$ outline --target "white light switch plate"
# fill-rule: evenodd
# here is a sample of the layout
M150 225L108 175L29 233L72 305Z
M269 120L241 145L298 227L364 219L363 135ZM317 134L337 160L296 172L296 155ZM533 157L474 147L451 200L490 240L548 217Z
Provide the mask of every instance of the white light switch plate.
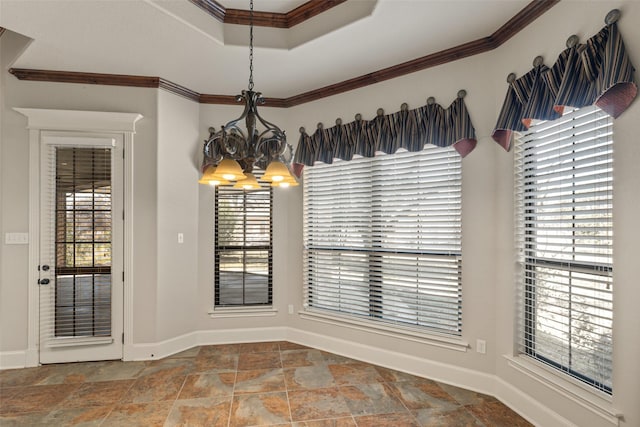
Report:
M23 233L16 232L12 233L5 233L5 244L28 244L29 242L29 234L27 233Z

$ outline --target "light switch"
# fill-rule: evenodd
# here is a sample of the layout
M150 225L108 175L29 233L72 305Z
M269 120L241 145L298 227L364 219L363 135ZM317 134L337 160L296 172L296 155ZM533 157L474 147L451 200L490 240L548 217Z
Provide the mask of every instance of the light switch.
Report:
M177 236L178 243L180 244L184 243L184 234L182 233L178 233Z
M6 233L5 236L5 244L28 244L29 242L29 233L23 233L16 232L12 233Z

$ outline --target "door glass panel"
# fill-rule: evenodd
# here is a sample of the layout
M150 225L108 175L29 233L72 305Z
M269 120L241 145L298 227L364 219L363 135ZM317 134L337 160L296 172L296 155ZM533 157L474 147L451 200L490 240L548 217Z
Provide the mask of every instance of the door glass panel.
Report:
M56 251L55 337L111 336L111 235L112 227L111 204L111 149L101 148L57 147L56 152L56 182L55 247Z

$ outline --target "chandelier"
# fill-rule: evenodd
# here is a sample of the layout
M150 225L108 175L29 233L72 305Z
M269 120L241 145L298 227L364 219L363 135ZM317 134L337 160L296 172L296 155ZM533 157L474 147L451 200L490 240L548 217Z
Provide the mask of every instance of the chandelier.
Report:
M260 180L271 184L272 187L286 187L299 185L290 168L293 155L293 148L286 140L285 132L259 115L257 106L266 103L260 92L254 92L253 71L253 0L250 0L249 67L249 77L248 90L243 90L241 94L236 96L236 100L244 102L244 110L241 116L229 122L216 132L214 127L209 128L209 138L204 142L203 151L202 176L198 182L202 184L217 185L231 185L235 188L247 190L262 188L253 173L255 167L264 171ZM239 126L244 119L246 132ZM266 129L258 131L258 124Z

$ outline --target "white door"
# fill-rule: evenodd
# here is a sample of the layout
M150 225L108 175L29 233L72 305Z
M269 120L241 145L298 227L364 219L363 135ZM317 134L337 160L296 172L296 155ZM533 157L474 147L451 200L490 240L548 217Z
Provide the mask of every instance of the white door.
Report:
M81 361L122 359L123 300L123 171L122 138L109 135L51 132L43 134L41 142L40 229L39 293L40 363L55 363Z

